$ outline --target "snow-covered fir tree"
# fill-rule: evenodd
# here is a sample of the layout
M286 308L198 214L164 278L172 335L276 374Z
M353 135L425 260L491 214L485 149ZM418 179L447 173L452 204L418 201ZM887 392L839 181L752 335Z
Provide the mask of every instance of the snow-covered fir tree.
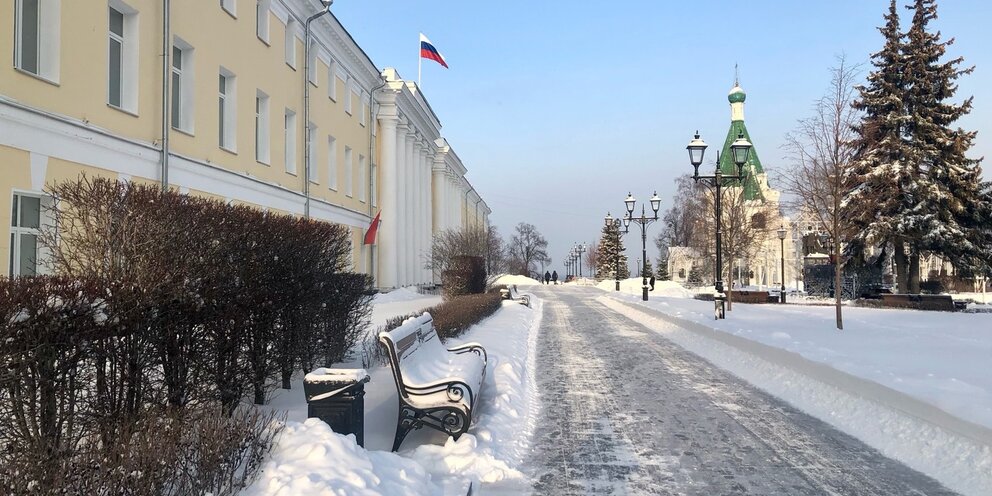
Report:
M897 227L905 236L914 240L914 250L910 253L909 290L916 293L919 287L919 258L921 254L935 253L956 260L969 260L983 248L979 246L978 231L981 227L981 171L979 161L965 156L973 144L977 132L952 127L957 120L971 111L973 98L969 97L959 104L950 101L958 89L956 81L960 76L972 73L974 66L961 68L962 57L944 60L947 48L954 40L941 41L939 32L928 32L929 22L937 17L936 0L916 0L909 8L913 13L912 23L903 46L905 69L905 97L903 102L907 116L904 135L909 144L908 165L916 179L907 192L912 201Z
M904 249L907 239L897 236L901 213L909 206L903 193L913 180L904 159L908 152L902 134L907 120L904 107L905 91L903 53L904 37L900 30L896 0L891 0L884 26L879 28L885 40L883 48L870 56L873 67L866 84L858 87L860 96L853 105L863 113L863 119L855 126L857 155L844 177L846 193L841 206L842 214L850 223L853 231L848 245L855 255L865 256L872 247L885 247L890 244L894 248L900 292L905 292L906 274L908 267Z
M643 277L651 278L654 272L653 266L650 260L647 260L644 266L641 271Z
M671 279L670 274L668 268L668 259L660 258L657 262L658 267L656 272L656 276L657 280L666 281Z
M608 280L616 279L616 269L619 264L619 278L624 279L628 278L630 273L628 266L628 260L624 250L622 239L618 235L619 228L611 224L603 227L601 237L597 247L596 264L596 278L599 280L610 279Z

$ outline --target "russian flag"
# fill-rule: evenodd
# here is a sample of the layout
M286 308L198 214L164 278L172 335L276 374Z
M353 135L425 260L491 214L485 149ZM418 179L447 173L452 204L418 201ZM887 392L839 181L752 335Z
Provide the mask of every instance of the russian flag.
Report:
M420 33L420 57L435 61L444 67L449 68L443 56L438 51L426 36L422 33Z

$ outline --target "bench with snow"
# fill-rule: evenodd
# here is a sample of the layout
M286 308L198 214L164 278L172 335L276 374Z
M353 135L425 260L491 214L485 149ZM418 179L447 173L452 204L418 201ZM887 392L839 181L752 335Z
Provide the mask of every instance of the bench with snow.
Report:
M477 343L468 343L451 348L444 347L433 326L433 319L428 312L419 317L411 318L393 330L380 332L378 338L386 350L398 393L399 405L396 433L392 451L397 451L408 432L425 426L447 434L456 440L469 429L485 375L488 358L485 349Z
M881 294L882 302L882 306L896 308L905 308L921 310L944 311L952 311L965 309L968 303L961 301L954 301L950 295L903 294Z
M517 289L517 285L512 285L508 288L500 289L501 296L503 299L507 299L515 301L528 307L530 307L530 296L525 294L520 294Z

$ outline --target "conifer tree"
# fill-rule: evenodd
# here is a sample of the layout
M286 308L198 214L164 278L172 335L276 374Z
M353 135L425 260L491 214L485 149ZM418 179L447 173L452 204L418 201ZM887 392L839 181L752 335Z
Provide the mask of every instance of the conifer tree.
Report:
M904 134L909 143L908 166L916 179L907 192L912 201L899 224L904 234L915 241L909 264L909 292L919 293L919 256L924 253L935 253L955 260L966 259L980 250L977 230L981 228L981 171L979 161L965 156L973 144L976 132L951 127L957 120L971 111L973 98L969 97L959 104L950 102L958 88L956 81L960 76L972 73L974 67L960 68L963 58L959 57L944 61L946 50L955 40L940 41L940 32L927 32L929 22L937 17L936 0L915 0L914 4L908 7L913 13L912 23L903 46L906 90L903 103L907 117Z
M648 278L652 277L654 271L653 266L650 260L647 260L642 268L641 267L642 277Z
M908 151L902 135L907 120L904 109L905 92L903 51L904 37L899 30L899 18L896 1L891 0L884 26L879 28L885 40L883 48L871 56L872 70L865 85L857 86L860 96L854 103L855 108L863 112L862 121L854 126L856 155L851 167L845 172L844 185L846 192L841 207L842 215L853 229L849 245L853 254L863 256L868 247L892 245L894 250L899 291L906 292L908 265L904 254L907 240L899 231L900 215L908 208L908 200L904 193L913 180L904 159Z
M668 260L665 258L660 258L657 262L657 267L656 276L657 280L666 281L671 279L670 274L668 268Z
M596 279L601 280L607 279L611 280L616 278L616 270L618 264L619 266L619 279L625 279L629 277L628 261L625 252L622 240L618 235L619 228L611 224L603 227L601 238L597 246L596 265ZM617 258L619 255L619 262Z

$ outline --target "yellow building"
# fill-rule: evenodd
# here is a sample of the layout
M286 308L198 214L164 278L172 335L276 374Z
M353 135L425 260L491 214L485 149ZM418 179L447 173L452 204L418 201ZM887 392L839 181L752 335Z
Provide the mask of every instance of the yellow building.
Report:
M9 192L9 201L0 197L0 217L12 219L0 245L0 256L9 261L9 275L31 274L38 270L36 232L44 216L45 184L77 178L81 174L161 184L181 191L339 223L351 227L355 270L377 274L374 246L362 246L363 236L380 204L400 201L400 197L381 198L378 189L375 93L385 85L381 72L332 15L316 16L310 26L310 51L306 46L306 20L324 8L317 0L106 0L12 0L0 8L0 25L15 27L0 37L0 52L14 55L0 70L0 190ZM305 101L305 87L309 88L309 106Z

